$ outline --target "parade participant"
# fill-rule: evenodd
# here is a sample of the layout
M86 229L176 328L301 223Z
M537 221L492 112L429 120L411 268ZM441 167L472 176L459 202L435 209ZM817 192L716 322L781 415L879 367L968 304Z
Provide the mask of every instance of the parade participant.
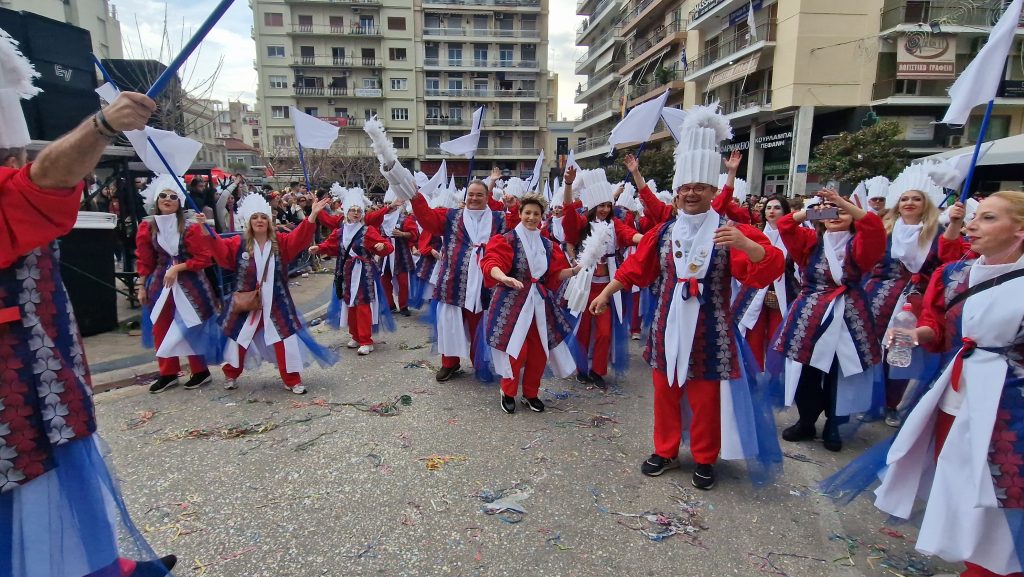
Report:
M442 365L436 375L437 382L447 381L461 372L460 358L470 358L481 377L487 376L483 362L476 364L477 345L483 342L477 331L491 291L484 284L484 275L479 263L485 255L486 242L494 235L503 233L516 225L507 220L504 212L488 209L489 188L483 181L473 180L467 187L465 209L431 208L424 194L415 194L412 199L413 212L419 224L425 231L442 239L444 249L441 254L438 279L434 294L437 351L442 355Z
M391 312L396 312L404 316L410 316L409 308L410 274L414 269L412 249L416 244L419 233L415 219L405 213L406 200L397 200L394 190L390 186L384 197L385 204L380 209L366 214L366 225L379 229L394 248L381 262L382 283L387 302ZM397 304L394 295L396 283L398 295Z
M881 361L880 341L874 337L874 322L862 284L863 278L882 258L885 248L885 231L881 220L874 214L859 208L833 190L825 189L817 194L822 200L819 206L839 210L836 218L815 222L815 230L801 226L808 218L807 208L784 216L775 223L791 258L802 270L800 293L791 306L773 349L785 357L785 398L787 407L795 401L799 412L799 421L782 432L783 439L790 442L813 440L816 435L816 422L823 411L827 417L822 436L825 448L831 451L841 451L842 441L838 426L848 421L848 414L870 410L873 396L873 366Z
M745 379L729 306L732 278L759 289L767 286L784 272L784 257L759 230L748 225L734 225L711 208L721 163L717 143L732 137L728 122L713 106L695 106L687 114L676 151L676 216L647 233L637 250L617 272L616 277L590 304L595 314L604 313L612 296L623 287L656 285L658 302L643 358L653 367L655 452L640 466L643 474L654 477L680 465L677 459L683 428L681 401L685 395L691 408L690 444L696 466L691 483L704 491L715 486L714 464L720 456L727 459L747 458L753 478L766 481L751 459L766 467L765 475L781 466L781 457L767 400L752 401L751 379Z
M157 105L142 93L122 92L112 103L42 149L33 162L28 163L25 148L31 141L20 100L38 93L31 80L37 75L6 32L0 29L0 158L14 158L14 167L0 166L0 323L0 488L0 574L4 577L82 577L87 575L145 577L165 576L176 560L172 555L159 561L131 520L104 456L107 450L98 436L90 372L75 316L62 281L58 240L75 226L84 179L92 170L119 131L143 129ZM148 561L128 561L122 555Z
M366 355L374 350L373 329L381 324L395 330L387 308L382 311L382 293L386 290L381 285L381 273L374 256L386 257L394 250L392 244L380 234L377 228L363 221L364 201L361 189L349 189L342 195L346 219L321 245L310 247L310 253L336 257L335 270L335 289L327 315L327 323L334 328L348 327L351 338L346 347L356 349L359 355ZM387 320L381 323L382 313Z
M219 303L204 270L212 264L210 247L201 226L186 219L182 205L182 183L173 175L158 175L143 193L147 206L152 207L151 215L140 223L136 240L136 269L141 281L137 290L138 301L143 305L143 342L148 347L155 345L160 377L148 388L151 393L160 393L177 384L180 369L179 356L187 356L191 374L184 388L195 389L212 381L207 363L219 363L221 355L221 338L218 319Z
M799 287L795 274L794 266L777 227L778 220L783 216L791 213L790 207L785 197L771 197L765 202L760 221L765 223L763 231L773 246L779 249L786 258L785 273L774 280L770 286L759 289L744 286L740 289L733 303L732 314L736 320L739 334L746 339L758 364L759 370L764 371L766 355L771 346L771 341L785 317L789 304L794 301Z
M420 257L416 265L417 282L412 285L410 301L412 307L418 309L422 307L425 300L431 300L436 289L440 271L440 261L443 250L442 237L422 228L417 221L417 227L419 231L417 246ZM431 209L443 208L454 209L458 207L460 196L453 184L446 188L441 188L432 195L429 201L429 205Z
M641 218L642 207L636 197L636 189L634 185L627 182L617 190L614 209L616 217L642 234L646 230ZM642 322L640 311L640 294L643 289L634 285L631 290L629 317L630 335L633 340L641 340ZM623 261L636 251L636 245L626 247L623 253Z
M223 331L228 339L224 354L225 389L234 390L249 357L250 365L263 359L275 359L285 388L296 394L306 394L300 372L305 364L315 358L323 367L336 363L336 354L316 343L306 328L294 304L288 285L287 267L312 243L317 216L329 201L328 197L315 202L309 216L303 219L295 229L286 233L276 232L271 225L271 207L263 197L257 194L249 194L238 203L237 222L244 223L245 229L242 235L225 238L210 236L215 261L223 268L236 271L236 287L223 315Z
M501 376L501 409L510 415L515 412L521 372L523 398L532 411L543 412L546 405L539 399L540 380L549 361L555 375L561 378L572 374L576 366L571 351L572 325L568 316L558 304L556 294L561 282L576 273L579 268L570 268L564 255L555 243L541 234L540 226L547 201L537 193L527 193L517 198L520 222L513 230L490 238L481 266L485 274L485 283L493 292L484 322L486 337L497 373Z
M924 297L918 329L899 334L907 342L922 345L936 353L952 349L958 352L907 418L887 452L887 457L875 467L886 465L881 485L876 489L875 507L898 518L910 518L917 496L927 499L916 547L921 552L966 565L965 577L1021 576L1024 547L1024 486L1022 482L1022 452L1016 439L1024 438L1024 378L1022 327L1024 323L1024 300L1019 296L1024 289L1024 192L998 192L981 201L976 218L967 225L967 233L978 260L950 263L933 275Z
M881 343L895 311L902 311L905 303L911 304L915 317L920 315L921 298L932 273L941 263L938 251L938 238L941 232L938 222L941 213L937 207L944 202L945 194L942 188L934 183L928 175L929 167L926 163L907 166L889 186L883 221L888 237L886 250L864 285L874 322L875 336ZM906 390L909 380L923 370L923 360L918 357L909 369L896 369L883 362L882 369L885 382L885 424L896 428L900 423L898 408ZM875 194L871 181L866 184L870 195Z
M571 209L564 212L563 224L567 242L575 246L577 254L582 254L584 243L598 243L595 266L585 264L584 273L565 290L572 312L579 315L576 335L580 349L577 381L604 389L610 359L618 372L624 372L628 366L628 323L631 306L630 298L614 293L614 311L595 316L586 305L605 289L624 259L624 250L639 243L644 236L613 215L613 191L603 169L581 171L581 199L586 210L585 215ZM564 175L563 205L573 205L573 188L577 177L576 168L569 164ZM585 298L574 298L574 293L588 292ZM575 310L572 302L580 302L580 310Z

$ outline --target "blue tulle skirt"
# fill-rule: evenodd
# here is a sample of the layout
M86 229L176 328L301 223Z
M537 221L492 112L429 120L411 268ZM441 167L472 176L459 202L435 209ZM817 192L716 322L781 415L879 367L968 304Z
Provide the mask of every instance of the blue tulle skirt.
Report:
M117 561L119 557L137 560L153 560L158 558L131 520L117 485L101 453L102 441L94 435L56 447L53 452L55 468L22 486L0 494L0 577L122 577Z

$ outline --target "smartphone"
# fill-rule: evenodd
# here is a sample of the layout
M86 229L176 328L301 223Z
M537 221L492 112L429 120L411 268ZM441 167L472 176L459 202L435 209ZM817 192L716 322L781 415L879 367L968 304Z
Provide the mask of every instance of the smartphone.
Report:
M838 207L832 206L825 206L815 205L807 209L807 219L810 221L814 221L829 220L838 218Z

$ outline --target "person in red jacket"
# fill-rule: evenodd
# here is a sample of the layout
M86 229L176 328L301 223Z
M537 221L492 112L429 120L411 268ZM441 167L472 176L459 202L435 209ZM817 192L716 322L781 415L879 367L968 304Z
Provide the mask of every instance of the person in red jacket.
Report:
M405 212L406 200L397 199L393 190L389 188L385 196L385 205L379 209L366 214L365 219L366 225L378 229L381 234L388 239L394 249L381 259L381 278L384 294L391 312L409 316L410 273L414 272L414 263L412 248L416 246L419 231L414 216ZM398 295L397 304L394 295L396 283Z

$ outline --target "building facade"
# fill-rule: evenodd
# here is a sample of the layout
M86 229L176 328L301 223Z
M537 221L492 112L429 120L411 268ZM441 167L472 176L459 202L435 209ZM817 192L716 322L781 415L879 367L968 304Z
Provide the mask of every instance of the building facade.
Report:
M33 13L89 30L91 36L94 54L100 59L123 59L123 50L121 32L116 9L108 0L0 0L0 8Z
M585 17L576 31L576 43L582 52L575 65L576 75L587 75L587 81L579 84L576 90L575 103L587 105L575 127L578 139L573 145L576 160L584 167L589 167L608 151L608 134L622 116L622 104L623 84L620 69L625 63L625 43L622 34L621 21L625 14L627 1L622 0L579 0L576 13Z
M261 141L260 116L258 112L250 109L248 104L238 101L228 102L228 107L230 123L229 134L231 138L241 141L249 147L261 149Z

